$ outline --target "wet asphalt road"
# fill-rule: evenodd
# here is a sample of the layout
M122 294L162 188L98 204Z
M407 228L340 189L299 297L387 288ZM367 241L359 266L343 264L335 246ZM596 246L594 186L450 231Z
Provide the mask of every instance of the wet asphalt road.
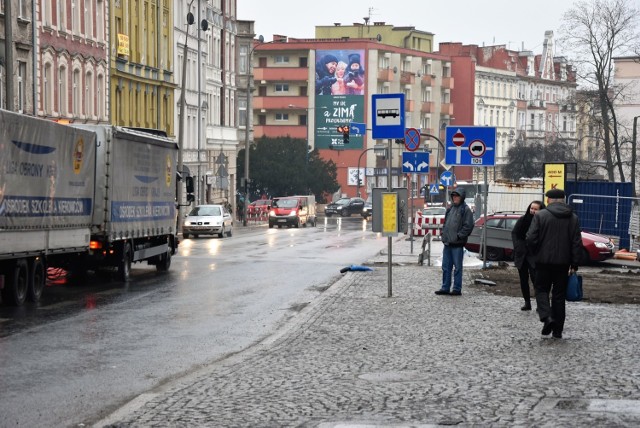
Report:
M272 333L340 277L339 269L350 264L358 264L386 246L387 240L372 233L370 224L355 217L348 219L319 220L317 228L269 229L265 227L237 228L232 238L204 238L184 240L168 274L158 273L148 265L134 265L132 281L125 285L112 282L109 275L91 276L88 284L78 287L60 285L48 287L39 306L29 305L17 309L0 306L0 426L77 426L85 421L98 418L145 391L201 368L210 362L241 351Z

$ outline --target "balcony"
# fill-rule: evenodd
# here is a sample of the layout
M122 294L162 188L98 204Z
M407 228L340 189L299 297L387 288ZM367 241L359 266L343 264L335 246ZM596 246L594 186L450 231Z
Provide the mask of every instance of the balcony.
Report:
M434 109L434 102L430 101L428 102L422 102L421 105L421 113L433 113Z
M309 72L308 68L278 67L268 67L266 68L253 68L254 79L258 82L263 81L308 81L309 77Z
M408 112L412 112L414 111L415 101L413 100L405 99L405 111Z
M402 71L400 77L400 83L405 85L410 84L414 84L415 82L415 74L410 72Z
M307 125L254 125L254 138L257 139L263 137L267 137L271 138L291 136L292 138L307 139Z
M380 81L391 82L394 80L394 76L395 74L392 69L386 68L388 69L383 69L379 70L378 75L378 80Z
M427 74L426 74L422 76L422 84L425 86L431 87L435 85L436 77L435 75Z
M443 89L454 89L454 78L452 77L443 77L442 79L442 83L441 85Z
M454 114L454 110L453 105L452 103L442 103L441 106L441 115L446 115L451 116Z
M269 109L288 110L292 109L289 105L295 106L296 109L308 109L308 97L304 96L276 96L273 95L269 96L257 96L252 99L253 109Z

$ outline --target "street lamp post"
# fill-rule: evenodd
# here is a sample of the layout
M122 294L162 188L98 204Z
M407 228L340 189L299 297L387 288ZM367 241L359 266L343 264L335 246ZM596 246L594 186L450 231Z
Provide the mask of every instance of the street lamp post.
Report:
M637 121L640 116L635 116L633 119L632 144L632 158L631 167L632 189L632 195L636 198L636 166L637 156L636 152L637 148Z
M249 200L248 196L249 184L249 174L250 128L253 115L252 100L251 102L252 93L251 89L252 77L252 56L255 49L264 43L264 37L259 35L258 42L248 51L247 80L247 84L246 88L247 96L247 110L245 128L245 148L244 171L244 184L245 198L243 206L243 226L247 226L247 211Z
M191 0L188 7L187 22L187 26L185 32L185 40L183 54L182 80L181 85L180 110L180 122L178 140L179 149L178 154L178 170L181 175L184 175L183 168L184 134L185 113L186 95L186 78L187 66L188 44L188 29L195 21L194 15L190 11L191 7L195 0ZM178 184L177 194L178 213L177 218L177 228L180 232L182 228L182 215L180 207L182 203L182 184Z

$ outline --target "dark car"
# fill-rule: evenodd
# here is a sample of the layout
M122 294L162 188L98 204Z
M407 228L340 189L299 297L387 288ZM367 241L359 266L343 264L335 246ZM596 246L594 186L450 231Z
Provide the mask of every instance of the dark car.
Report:
M351 198L342 198L325 206L325 216L330 217L336 215L344 217L348 217L354 214L362 215L365 204L365 202L362 198L355 197Z
M371 197L370 197L366 200L362 213L362 217L366 219L370 218L372 215L373 209Z
M512 260L513 247L512 242L511 233L517 221L524 213L510 212L498 212L487 216L486 224L487 228L487 260L497 261L502 260ZM611 239L605 236L589 232L581 231L584 254L584 259L593 262L603 261L614 256L614 245ZM480 217L475 223L474 229L465 247L470 252L480 253L481 249L482 230L485 223L484 217Z

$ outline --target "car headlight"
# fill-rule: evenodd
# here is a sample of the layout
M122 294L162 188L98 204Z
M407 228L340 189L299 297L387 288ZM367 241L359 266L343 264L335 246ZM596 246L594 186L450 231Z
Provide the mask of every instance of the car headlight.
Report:
M608 247L606 243L600 242L594 242L594 246L597 248L602 249L607 249Z
M269 217L274 217L276 216L275 211L276 210L272 210L270 211L269 212Z
M190 221L186 221L185 220L184 225L189 226L191 225L191 222Z
M335 209L339 210L342 210L343 208L344 207L340 206Z
M288 215L289 216L295 216L297 215L297 211L296 210L292 210Z

